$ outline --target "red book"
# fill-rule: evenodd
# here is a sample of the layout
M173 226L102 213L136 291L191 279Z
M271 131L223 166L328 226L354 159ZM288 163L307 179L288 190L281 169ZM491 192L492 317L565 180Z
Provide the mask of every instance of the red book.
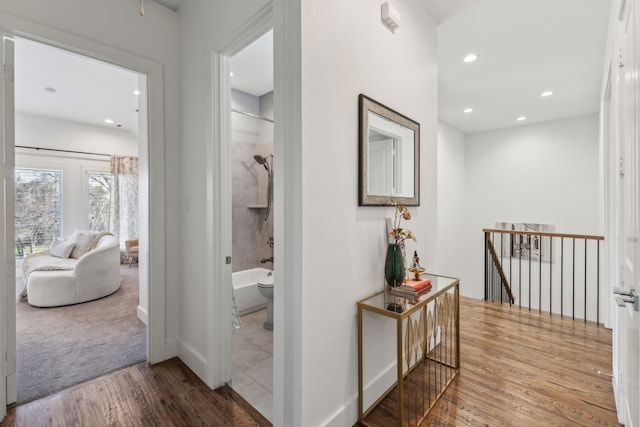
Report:
M414 280L405 279L402 285L408 287L406 288L410 288L414 291L417 292L430 286L431 286L431 282L430 279Z

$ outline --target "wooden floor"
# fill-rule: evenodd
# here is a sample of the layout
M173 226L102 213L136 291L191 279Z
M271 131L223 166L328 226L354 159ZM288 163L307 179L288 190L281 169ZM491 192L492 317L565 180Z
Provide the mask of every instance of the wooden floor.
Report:
M609 373L611 369L611 331L593 324L538 312L505 304L487 302L461 297L460 318L461 340L461 371L421 425L428 426L618 426L610 376L597 374L598 370ZM389 426L388 417L381 416L366 419L371 426ZM384 414L383 410L371 414Z
M212 391L178 359L174 359L152 366L145 363L135 365L66 390L52 396L11 409L2 426L137 426L271 426L270 422L248 404L228 386Z
M610 377L597 374L597 370L609 372L611 363L611 331L595 325L503 305L461 297L461 371L422 425L429 426L602 426L617 425ZM213 392L178 359L172 360L150 367L146 364L136 365L69 389L58 394L11 409L3 426L66 426L70 425L113 426L270 426L269 422L251 408L227 386ZM372 420L373 425L390 425L382 421Z

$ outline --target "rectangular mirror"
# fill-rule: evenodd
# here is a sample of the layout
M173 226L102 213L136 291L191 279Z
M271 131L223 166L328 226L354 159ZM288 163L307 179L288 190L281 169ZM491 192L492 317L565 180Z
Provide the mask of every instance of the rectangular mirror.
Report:
M420 124L361 94L359 98L359 206L392 206L394 201L403 205L416 206L420 204L419 172L420 134Z

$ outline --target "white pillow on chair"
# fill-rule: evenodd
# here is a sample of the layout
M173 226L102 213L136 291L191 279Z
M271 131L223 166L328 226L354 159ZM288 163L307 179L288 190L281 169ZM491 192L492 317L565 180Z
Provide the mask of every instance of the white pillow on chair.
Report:
M81 231L76 230L72 234L68 240L73 243L74 247L70 255L71 258L79 259L82 256L94 248L100 236L100 233L89 231Z
M56 238L52 243L50 250L50 255L61 258L68 258L76 245L72 242L63 240Z

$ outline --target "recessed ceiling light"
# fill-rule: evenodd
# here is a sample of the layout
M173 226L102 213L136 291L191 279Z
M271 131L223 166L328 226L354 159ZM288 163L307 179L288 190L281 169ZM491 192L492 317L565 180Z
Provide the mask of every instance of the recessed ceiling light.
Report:
M233 71L232 73L231 71L229 74L230 77L233 77L234 75Z
M478 59L478 55L474 53L470 53L463 58L463 61L466 63L470 63L475 61Z
M114 124L114 121L112 119L108 119L108 118L104 120L105 123L110 124Z
M525 116L521 116L516 119L518 121L522 121L526 120L526 117Z
M473 109L471 108L467 108L462 111L465 113L469 113L473 112Z
M553 92L551 91L545 91L540 94L541 97L547 97L553 95Z
M44 90L49 93L55 93L58 91L55 88L51 87L45 87L45 89Z
M133 91L133 94L137 96L141 95L140 94L140 91L136 89L136 90Z

